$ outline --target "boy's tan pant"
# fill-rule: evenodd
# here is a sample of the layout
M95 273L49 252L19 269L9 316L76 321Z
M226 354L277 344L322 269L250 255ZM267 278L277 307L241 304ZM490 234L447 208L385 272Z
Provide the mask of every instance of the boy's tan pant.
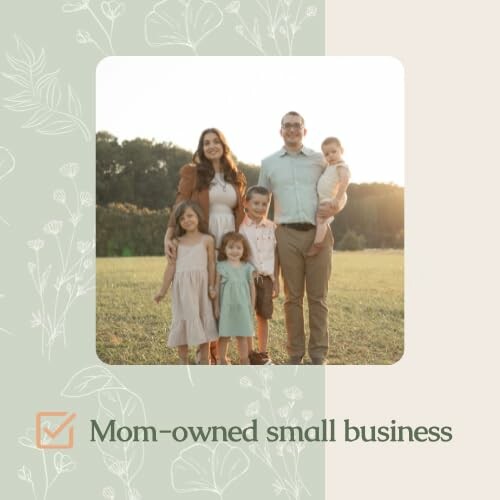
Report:
M288 338L287 346L289 357L293 360L300 360L305 355L305 334L303 308L303 297L306 290L309 309L309 325L310 333L308 347L308 353L314 364L328 359L328 311L327 306L328 284L331 272L333 239L330 228L328 230L323 247L319 254L312 257L305 256L315 238L315 229L312 225L306 232L291 228L286 225L279 225L276 230L277 248L284 281L285 302L284 307L286 327Z

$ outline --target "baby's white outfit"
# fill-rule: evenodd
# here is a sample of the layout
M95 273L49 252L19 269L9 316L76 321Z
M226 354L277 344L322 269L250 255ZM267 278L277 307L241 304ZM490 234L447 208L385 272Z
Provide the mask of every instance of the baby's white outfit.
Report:
M331 201L335 198L339 185L340 177L338 171L338 167L342 167L346 168L350 178L350 171L348 166L342 161L331 165L327 165L324 171L320 177L317 184L317 191L320 204L327 201ZM339 208L343 209L347 201L347 196L344 192Z

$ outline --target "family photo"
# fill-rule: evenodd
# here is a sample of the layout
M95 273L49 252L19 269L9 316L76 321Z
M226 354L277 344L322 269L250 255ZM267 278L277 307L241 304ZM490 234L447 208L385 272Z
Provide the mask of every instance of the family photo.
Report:
M246 58L237 81L226 73L237 70L237 59L225 57L201 58L127 58L104 59L97 70L96 203L97 286L96 351L102 361L112 364L278 365L391 364L402 358L404 347L403 267L404 222L403 79L399 62L386 58ZM225 74L226 84L213 77Z

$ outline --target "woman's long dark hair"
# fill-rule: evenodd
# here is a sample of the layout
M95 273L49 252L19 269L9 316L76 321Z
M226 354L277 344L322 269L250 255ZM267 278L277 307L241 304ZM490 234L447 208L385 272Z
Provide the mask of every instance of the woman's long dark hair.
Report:
M221 162L223 170L224 180L234 186L243 191L246 185L246 179L243 173L239 171L234 160L226 139L220 130L213 128L208 128L203 131L200 136L197 149L193 156L193 161L197 167L197 190L201 190L209 188L215 174L214 168L211 162L206 157L204 153L204 138L206 134L213 133L217 136L222 145L223 151Z

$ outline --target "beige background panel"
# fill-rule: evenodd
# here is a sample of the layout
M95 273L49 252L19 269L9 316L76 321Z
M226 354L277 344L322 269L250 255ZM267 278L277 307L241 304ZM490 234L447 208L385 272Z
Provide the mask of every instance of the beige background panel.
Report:
M388 425L393 418L401 425L453 425L454 439L448 444L337 443L327 446L327 497L344 500L370 497L387 499L500 498L500 487L497 480L499 436L495 430L498 420L499 339L498 300L498 228L496 199L500 177L498 153L500 72L498 60L500 5L495 1L430 2L352 0L328 2L327 25L327 55L385 55L397 57L404 65L406 84L406 146L405 357L393 367L334 367L327 370L327 415L341 421L348 417L357 425Z

